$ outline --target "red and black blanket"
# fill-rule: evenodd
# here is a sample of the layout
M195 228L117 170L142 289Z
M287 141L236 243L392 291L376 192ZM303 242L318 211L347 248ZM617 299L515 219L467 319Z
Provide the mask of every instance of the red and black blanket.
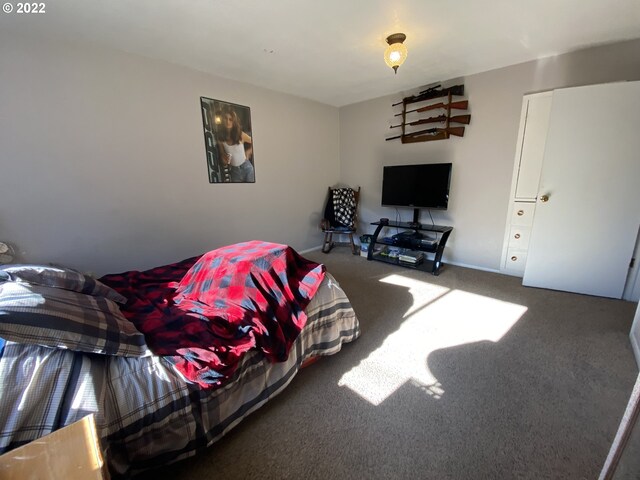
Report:
M250 241L217 249L200 256L142 272L134 271L104 276L100 280L126 297L129 302L120 310L145 336L149 347L155 354L169 357L179 371L188 379L204 387L220 386L233 375L242 356L252 348L260 349L272 361L286 361L291 346L306 323L305 309L324 277L324 266L305 259L289 246L258 241Z

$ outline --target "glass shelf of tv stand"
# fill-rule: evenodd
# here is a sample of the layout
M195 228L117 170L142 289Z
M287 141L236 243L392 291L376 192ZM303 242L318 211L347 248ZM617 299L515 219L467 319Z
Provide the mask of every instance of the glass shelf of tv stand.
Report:
M376 225L376 229L370 244L367 259L430 272L434 275L438 275L442 264L442 256L447 240L454 227L428 224L419 224L404 222L378 221L371 224ZM376 244L380 245L404 248L435 254L433 260L425 258L420 264L413 264L400 261L398 258L385 256L376 251ZM417 234L421 231L431 232L435 232L439 238L435 239L435 243L421 244L412 243L415 237L410 236L404 239L399 239L395 241L390 241L383 238L379 238L380 233L384 227L391 228L396 228L406 230L414 230Z

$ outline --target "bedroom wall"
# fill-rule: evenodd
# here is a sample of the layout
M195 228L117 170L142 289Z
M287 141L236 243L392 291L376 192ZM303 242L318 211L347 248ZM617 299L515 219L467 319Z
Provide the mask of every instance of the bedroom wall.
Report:
M212 76L163 62L89 45L0 33L0 240L15 243L24 261L58 263L99 274L151 267L191 256L230 243L254 239L286 243L301 251L321 244L318 227L327 186L339 181L339 116L337 108ZM256 171L256 184L208 184L199 96L206 96L251 107Z
M454 137L448 140L402 145L399 140L385 142L385 137L393 136L389 126L399 121L393 114L401 111L400 107L391 108L391 104L419 91L404 92L340 108L340 142L341 178L343 182L362 186L361 230L372 233L369 223L383 217L396 218L396 210L380 206L383 165L420 163L453 162L453 172L448 211L431 211L436 223L454 225L454 229L445 249L445 259L452 263L492 270L499 269L512 174L522 98L524 94L566 87L615 81L640 79L640 39L561 55L443 82L445 86L464 82L472 119L463 138ZM399 209L402 220L409 221L413 212L408 209ZM402 68L413 68L410 56L397 75L402 75ZM422 221L430 222L427 212L423 212Z

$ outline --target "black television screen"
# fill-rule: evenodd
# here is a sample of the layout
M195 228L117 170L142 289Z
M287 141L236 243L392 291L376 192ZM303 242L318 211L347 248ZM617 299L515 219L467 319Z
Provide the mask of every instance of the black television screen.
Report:
M399 206L419 208L444 209L448 207L449 192L452 163L439 163L437 164L428 164L385 166L383 173L382 206Z

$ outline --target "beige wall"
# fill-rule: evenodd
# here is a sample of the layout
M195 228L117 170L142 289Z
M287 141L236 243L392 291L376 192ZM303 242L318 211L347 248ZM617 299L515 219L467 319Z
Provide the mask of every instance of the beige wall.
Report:
M368 223L382 217L396 218L395 210L380 206L383 165L420 163L453 162L453 171L449 208L446 212L432 211L435 222L455 226L444 255L447 260L454 263L495 270L499 268L522 99L524 94L566 87L615 81L640 79L640 40L636 40L572 53L538 61L525 63L445 82L447 84L464 83L472 120L463 138L403 145L399 140L385 142L384 138L391 135L390 125L398 120L393 114L401 111L400 107L390 107L404 95L385 97L340 108L340 142L341 178L343 182L362 186L362 229L368 232L373 229ZM400 209L402 221L410 221L412 210ZM421 220L431 222L425 211ZM411 68L410 60L401 68Z
M0 35L0 240L16 244L24 261L60 263L86 271L102 273L145 268L184 258L225 244L253 239L286 243L301 250L321 244L318 226L327 186L339 181L339 116L337 108L216 77L158 61L92 46ZM199 99L202 95L251 107L255 150L256 184L208 184Z
M380 207L382 165L452 161L454 168L449 211L433 211L434 221L455 226L445 257L448 261L480 268L498 269L504 230L522 94L562 87L640 78L640 40L601 47L461 78L471 105L472 122L463 138L409 145L384 141L397 108L390 107L403 93L337 109L322 104L212 76L159 61L93 46L0 35L0 240L15 243L26 262L58 262L87 271L102 273L152 266L190 256L224 244L256 238L290 244L301 251L322 243L317 227L328 185L338 182L362 186L362 231L372 231L368 223L382 216L395 217L395 210ZM207 180L199 102L200 95L251 106L255 146L256 184L210 185ZM403 221L410 218L411 210L400 210Z

